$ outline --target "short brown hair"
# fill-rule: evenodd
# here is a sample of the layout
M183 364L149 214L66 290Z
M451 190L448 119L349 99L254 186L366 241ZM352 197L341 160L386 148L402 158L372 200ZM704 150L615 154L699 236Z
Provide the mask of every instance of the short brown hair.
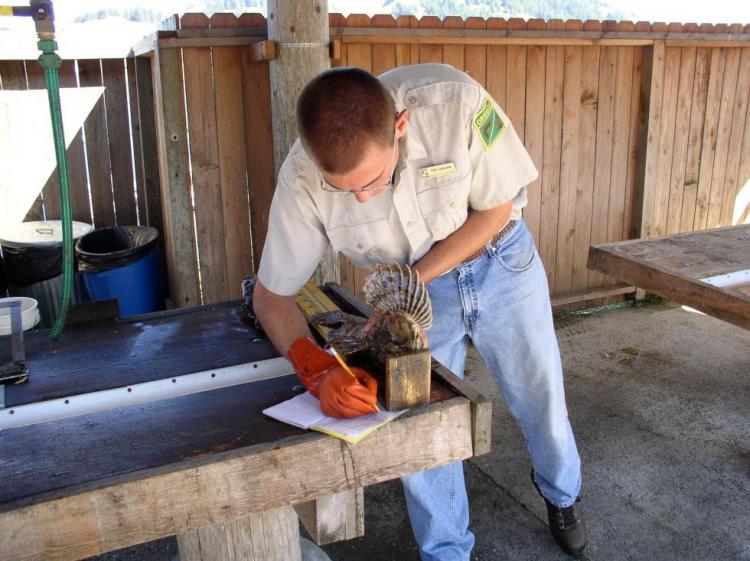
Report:
M395 124L395 105L392 97L376 77L363 69L348 67L330 69L318 75L304 87L297 104L297 122L302 144L323 170L329 173L346 173L359 164L370 140L386 147L392 144Z

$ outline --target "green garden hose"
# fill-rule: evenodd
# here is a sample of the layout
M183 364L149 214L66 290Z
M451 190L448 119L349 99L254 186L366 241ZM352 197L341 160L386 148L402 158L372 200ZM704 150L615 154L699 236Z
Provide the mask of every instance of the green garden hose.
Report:
M61 213L63 237L63 283L60 301L60 311L51 333L51 339L55 340L59 339L65 324L73 290L74 256L72 229L72 211L70 197L69 176L61 109L59 87L59 69L63 60L56 54L57 44L54 38L54 16L52 0L29 0L29 6L0 6L0 16L12 16L31 17L35 23L35 27L39 40L37 45L41 52L38 62L44 71L49 103L60 188Z
M72 212L70 196L68 165L63 127L60 99L58 70L61 66L62 60L55 52L57 45L55 41L50 39L44 39L37 42L42 54L39 58L39 63L44 71L50 109L55 150L59 177L63 242L63 282L60 303L60 311L52 330L51 339L57 340L60 336L64 327L70 305L73 287L74 252L72 230Z

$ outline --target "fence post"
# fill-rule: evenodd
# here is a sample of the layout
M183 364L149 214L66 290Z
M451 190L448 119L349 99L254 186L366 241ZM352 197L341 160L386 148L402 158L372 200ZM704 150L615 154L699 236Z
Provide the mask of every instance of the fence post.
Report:
M278 57L269 62L274 146L274 159L277 173L288 152L298 135L295 112L297 100L302 89L314 76L330 67L329 50L329 27L327 1L309 2L298 0L268 0L268 37L277 43ZM319 265L315 278L318 283L330 281L340 282L339 260L330 248Z

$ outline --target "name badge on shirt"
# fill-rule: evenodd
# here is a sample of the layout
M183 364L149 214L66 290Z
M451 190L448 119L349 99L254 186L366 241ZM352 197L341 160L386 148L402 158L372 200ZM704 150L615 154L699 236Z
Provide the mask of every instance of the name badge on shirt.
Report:
M421 178L433 178L456 173L456 168L455 163L451 162L445 163L417 169Z

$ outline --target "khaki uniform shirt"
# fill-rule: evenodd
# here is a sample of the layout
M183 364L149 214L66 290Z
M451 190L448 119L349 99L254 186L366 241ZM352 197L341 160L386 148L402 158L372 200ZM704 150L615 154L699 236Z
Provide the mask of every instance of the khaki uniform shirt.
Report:
M485 210L513 201L513 218L519 217L527 200L525 187L537 177L537 170L507 117L482 87L469 76L447 65L423 64L396 68L378 77L394 97L397 111L409 109L409 122L406 134L400 140L400 155L394 172L394 188L383 191L364 203L358 202L352 194L326 192L321 189L319 172L299 141L295 143L281 168L270 212L269 226L258 274L259 280L272 292L282 295L294 295L312 275L329 244L359 267L370 268L380 262L414 263L427 253L434 243L447 237L465 223L470 209Z

